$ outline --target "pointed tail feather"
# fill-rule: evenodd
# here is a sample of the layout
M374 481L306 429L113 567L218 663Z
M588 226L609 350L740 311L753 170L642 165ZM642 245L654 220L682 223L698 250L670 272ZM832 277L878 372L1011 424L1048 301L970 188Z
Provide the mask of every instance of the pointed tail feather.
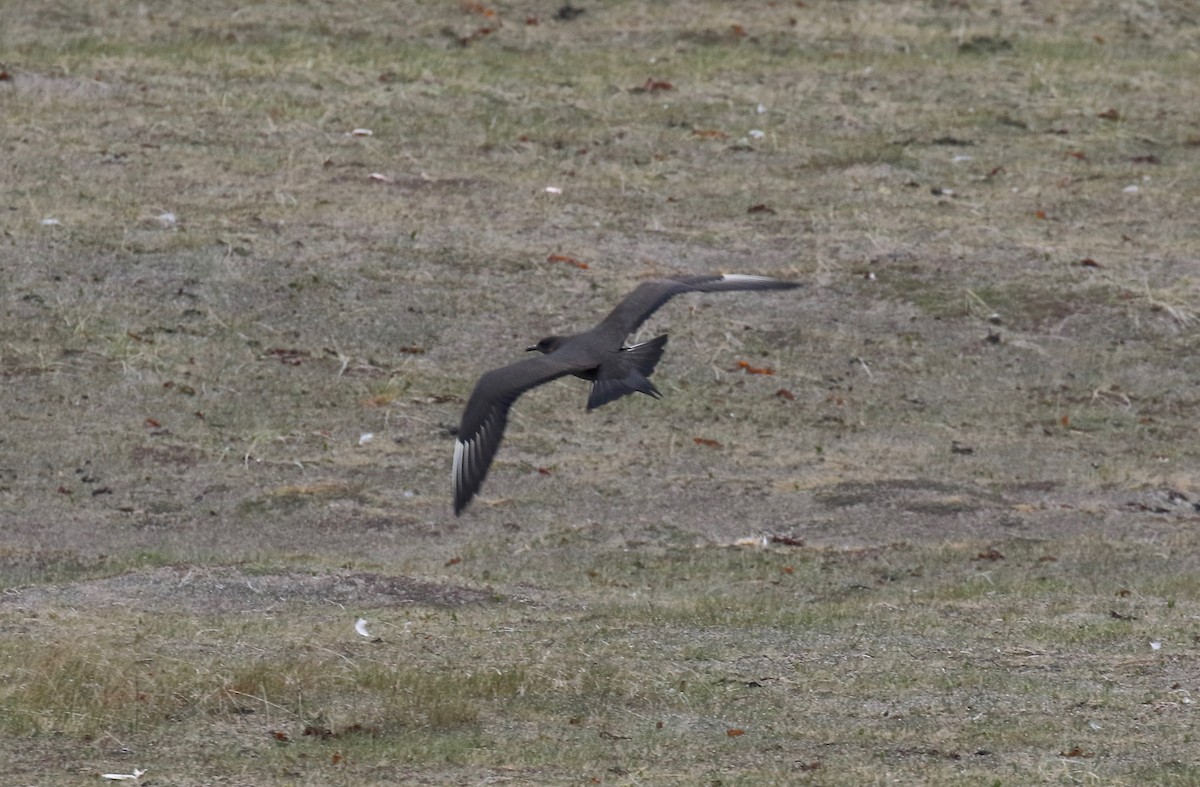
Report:
M656 398L661 398L661 394L651 381L637 369L630 369L625 377L620 379L599 377L593 382L587 405L587 410L592 410L626 395L637 392L641 392Z

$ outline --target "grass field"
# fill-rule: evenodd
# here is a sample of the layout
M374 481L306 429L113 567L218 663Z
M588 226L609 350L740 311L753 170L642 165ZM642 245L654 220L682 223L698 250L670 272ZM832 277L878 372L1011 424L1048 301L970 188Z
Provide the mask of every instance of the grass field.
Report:
M0 754L4 784L97 784L107 772L158 785L499 784L1200 784L1200 365L1200 126L1200 15L1188 2L672 2L544 3L155 3L11 0L0 7L0 669ZM586 383L560 380L521 399L482 496L458 519L448 498L452 433L475 380L546 334L587 328L643 277L719 271L797 278L801 291L684 296L667 305L641 335L672 334L655 379L665 398L632 397L585 414Z

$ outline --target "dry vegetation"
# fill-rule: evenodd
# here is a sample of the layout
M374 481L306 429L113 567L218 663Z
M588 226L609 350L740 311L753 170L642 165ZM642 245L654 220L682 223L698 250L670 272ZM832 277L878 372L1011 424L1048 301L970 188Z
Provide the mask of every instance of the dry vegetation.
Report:
M1200 17L1189 2L958 2L592 3L575 17L556 4L11 2L0 8L0 397L5 417L0 436L0 745L7 783L97 784L100 774L146 769L142 784L1180 784L1200 782L1194 714L1200 690L1200 377L1197 373ZM460 521L449 513L449 432L477 375L548 332L589 324L642 276L720 270L802 278L799 293L680 298L653 320L673 341L655 380L667 397L623 401L586 416L582 383L559 382L523 399L483 495Z

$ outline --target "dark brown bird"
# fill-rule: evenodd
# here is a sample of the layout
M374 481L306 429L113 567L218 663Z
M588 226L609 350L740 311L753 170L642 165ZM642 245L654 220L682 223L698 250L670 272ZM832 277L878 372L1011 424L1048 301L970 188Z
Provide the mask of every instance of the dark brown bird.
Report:
M521 393L562 376L573 375L593 382L587 405L589 411L636 391L661 399L661 394L649 379L661 357L668 339L665 334L633 346L624 346L625 339L671 298L681 293L738 290L779 290L799 287L801 283L745 274L716 274L644 281L629 294L596 327L571 336L548 336L526 350L542 354L485 373L479 380L467 404L457 433L452 472L452 484L455 515L460 514L480 489L503 436L509 410Z

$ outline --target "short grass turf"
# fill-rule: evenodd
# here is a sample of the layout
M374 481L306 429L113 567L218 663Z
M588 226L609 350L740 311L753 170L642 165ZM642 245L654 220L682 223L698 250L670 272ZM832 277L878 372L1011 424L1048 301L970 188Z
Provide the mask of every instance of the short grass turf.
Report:
M6 783L84 784L145 769L142 784L1193 784L1200 780L1195 715L1200 638L1197 324L1200 19L1189 3L636 3L13 3L0 8L0 406L0 730ZM664 399L629 398L586 415L584 382L564 380L523 397L481 497L457 520L448 500L452 430L475 380L545 334L586 328L643 277L720 271L798 278L802 291L688 296L669 303L642 332L672 338L655 378Z

